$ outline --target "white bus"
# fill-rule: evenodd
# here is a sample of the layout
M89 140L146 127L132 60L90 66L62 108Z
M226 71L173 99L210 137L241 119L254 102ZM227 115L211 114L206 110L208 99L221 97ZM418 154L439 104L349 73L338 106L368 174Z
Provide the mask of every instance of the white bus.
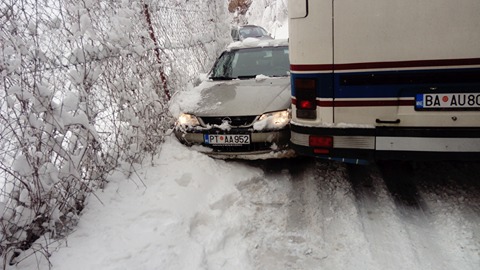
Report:
M353 162L382 159L430 160L435 159L480 160L480 0L289 0L289 37L292 91L292 105L291 140L292 146L299 154Z

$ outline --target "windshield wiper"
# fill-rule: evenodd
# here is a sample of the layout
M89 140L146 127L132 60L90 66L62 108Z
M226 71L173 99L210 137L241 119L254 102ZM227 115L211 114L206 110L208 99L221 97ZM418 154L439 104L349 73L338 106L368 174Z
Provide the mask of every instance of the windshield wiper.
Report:
M256 78L257 75L248 75L244 76L238 76L238 79L249 79Z
M237 79L237 78L225 76L217 76L213 77L210 77L210 79L215 80L230 80Z

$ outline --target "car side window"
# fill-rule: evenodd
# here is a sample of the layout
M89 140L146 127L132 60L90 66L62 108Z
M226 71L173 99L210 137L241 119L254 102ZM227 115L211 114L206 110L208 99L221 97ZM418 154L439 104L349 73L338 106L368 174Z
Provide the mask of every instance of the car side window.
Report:
M239 39L239 33L238 29L232 29L231 32L232 39L235 41L238 41Z

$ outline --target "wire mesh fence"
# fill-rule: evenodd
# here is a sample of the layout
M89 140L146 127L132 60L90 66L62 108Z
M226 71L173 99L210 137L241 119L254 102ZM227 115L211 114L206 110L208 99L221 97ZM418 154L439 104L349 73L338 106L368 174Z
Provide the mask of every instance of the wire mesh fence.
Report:
M64 236L75 224L88 196L107 183L107 175L114 169L121 168L127 173L131 172L133 164L140 163L147 157L157 152L171 123L167 108L169 95L182 89L200 72L206 72L228 40L228 22L224 1L179 0L163 1L122 1L62 0L58 1L6 0L0 4L0 249L4 265L15 263L22 251L28 249L35 240L46 235L52 238Z

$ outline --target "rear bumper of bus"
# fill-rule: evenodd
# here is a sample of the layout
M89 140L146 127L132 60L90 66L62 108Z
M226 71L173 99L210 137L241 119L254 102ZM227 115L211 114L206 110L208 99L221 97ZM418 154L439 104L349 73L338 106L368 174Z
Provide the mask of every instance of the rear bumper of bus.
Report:
M361 161L386 160L480 160L480 127L470 128L455 128L433 127L424 128L412 127L374 127L370 128L330 127L313 127L298 125L291 123L291 145L297 154L337 160L361 163Z

